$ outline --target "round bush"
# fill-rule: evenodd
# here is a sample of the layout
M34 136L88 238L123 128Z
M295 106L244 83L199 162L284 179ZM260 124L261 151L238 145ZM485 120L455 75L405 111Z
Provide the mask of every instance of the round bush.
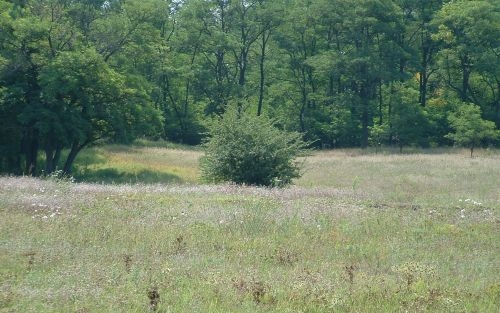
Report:
M237 184L242 184L264 186L282 186L290 184L293 179L300 176L300 163L296 161L297 156L305 155L306 146L300 133L283 131L275 127L274 121L264 116L256 116L229 109L209 130L209 138L204 144L205 154L200 163L203 178L209 182L233 182Z

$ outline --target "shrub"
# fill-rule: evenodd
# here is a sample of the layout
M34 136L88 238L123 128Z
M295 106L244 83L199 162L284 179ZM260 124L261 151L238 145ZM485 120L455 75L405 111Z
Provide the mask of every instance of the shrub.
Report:
M289 132L278 129L274 121L264 116L256 116L239 111L235 109L230 109L209 128L209 138L204 144L205 154L200 163L202 177L209 182L233 182L237 184L243 184L263 186L282 186L290 184L293 179L300 176L300 165L296 158L306 153L306 144L302 139L301 133Z
M456 145L468 147L470 150L470 156L473 156L474 147L481 145L482 142L489 139L494 140L499 137L500 133L497 129L494 122L482 119L480 107L476 105L467 103L460 103L457 107L456 111L450 114L448 118L451 126L454 130L454 132L447 134L446 137L453 140Z

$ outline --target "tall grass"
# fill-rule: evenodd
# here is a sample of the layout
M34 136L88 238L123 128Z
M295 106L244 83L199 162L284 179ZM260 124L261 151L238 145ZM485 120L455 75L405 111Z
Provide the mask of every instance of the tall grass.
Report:
M121 164L121 171L152 166L163 157L180 168L178 177L183 184L134 184L108 185L7 177L0 178L0 312L455 312L497 312L500 301L499 251L500 159L497 154L471 159L458 154L364 155L354 151L320 152L306 159L306 174L292 188L270 189L228 185L206 186L186 183L191 174L194 182L197 152L135 148L129 153L122 147L106 147L101 153L107 157L100 164ZM173 165L164 165L159 171L170 171ZM107 158L113 153L119 156L113 162Z
M393 205L420 206L447 206L460 200L472 199L493 204L498 202L500 191L500 154L489 151L483 151L482 157L470 158L464 150L445 150L438 154L432 153L402 154L363 154L356 150L343 150L331 152L321 152L312 157L308 158L303 177L297 181L298 185L306 187L319 186L329 186L339 188L350 188L370 195L371 199Z

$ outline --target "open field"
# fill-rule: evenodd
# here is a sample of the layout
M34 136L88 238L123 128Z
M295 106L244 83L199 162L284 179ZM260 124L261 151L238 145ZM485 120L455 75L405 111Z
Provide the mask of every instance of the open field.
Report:
M497 312L500 305L500 153L484 151L474 160L454 151L402 155L366 154L353 150L316 153L305 160L306 173L292 188L272 189L226 185L213 186L197 185L197 151L143 147L128 149L116 146L89 151L80 161L80 170L93 175L92 181L137 182L143 177L149 184L108 185L25 178L0 177L0 312L348 312ZM113 180L104 180L106 171L115 175ZM170 184L155 184L163 179Z

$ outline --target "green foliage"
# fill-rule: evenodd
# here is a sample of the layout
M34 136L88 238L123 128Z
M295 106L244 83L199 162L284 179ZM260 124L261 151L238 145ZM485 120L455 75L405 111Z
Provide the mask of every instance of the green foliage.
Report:
M306 145L299 133L286 132L275 127L275 122L264 116L259 117L241 112L236 109L230 109L210 128L210 137L205 144L205 155L201 161L201 168L204 179L211 182L218 182L229 181L239 184L243 184L263 186L282 186L290 184L293 179L300 176L300 167L295 158L304 154Z
M232 1L206 0L176 1L151 0L107 1L12 1L0 0L0 172L35 174L42 172L37 162L44 152L48 173L62 164L61 150L70 149L67 169L78 152L95 140L103 138L118 143L130 143L136 138L160 139L195 145L202 141L209 119L224 113L231 102L252 102L251 111L278 118L281 127L304 133L304 138L322 147L366 147L368 142L407 145L446 145L451 142L446 136L450 131L447 119L451 106L434 105L453 97L480 107L483 118L500 126L500 65L498 61L500 30L500 4L498 0L457 1L359 0L354 6L352 0L306 0L282 1L260 0Z
M469 147L471 152L471 157L472 157L474 148L481 145L485 141L489 139L493 140L499 137L500 133L497 129L494 122L482 119L481 114L481 109L476 105L468 103L460 103L457 107L455 112L451 113L448 118L451 126L455 131L445 136L454 141L456 145Z
M380 124L376 124L370 127L370 134L369 141L371 146L379 147L383 144L388 141L390 132L388 124L384 123Z
M395 84L391 89L390 101L392 105L391 116L391 134L393 138L399 145L401 149L404 146L415 144L423 144L424 136L428 124L425 112L418 102L418 91L401 84Z

